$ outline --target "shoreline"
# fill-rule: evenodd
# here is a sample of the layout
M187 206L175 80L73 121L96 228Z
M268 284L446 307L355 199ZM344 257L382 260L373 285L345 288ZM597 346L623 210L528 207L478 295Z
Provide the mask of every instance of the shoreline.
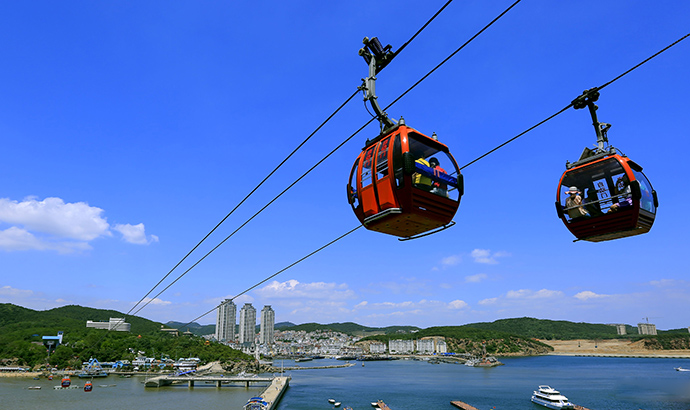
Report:
M686 359L690 359L690 349L666 350L653 350L647 349L639 342L631 342L626 340L614 339L592 340L580 339L578 340L538 340L541 342L550 345L554 350L546 355L573 356L604 357L656 358L663 358Z

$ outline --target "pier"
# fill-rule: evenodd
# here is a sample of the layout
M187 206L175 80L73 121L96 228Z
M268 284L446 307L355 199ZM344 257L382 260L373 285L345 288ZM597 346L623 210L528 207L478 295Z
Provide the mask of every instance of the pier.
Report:
M290 377L284 376L273 378L271 384L262 392L260 396L264 401L268 403L266 410L272 410L278 404L289 384Z
M451 401L450 404L462 410L478 410L478 409L464 402L460 401Z
M224 384L244 384L247 388L253 383L270 383L278 378L270 377L257 377L235 376L207 375L194 375L189 374L180 376L170 375L166 375L154 377L146 380L145 383L145 387L159 387L177 384L187 384L189 388L192 388L196 382L204 383L208 384L212 383L216 385L216 387L220 387Z

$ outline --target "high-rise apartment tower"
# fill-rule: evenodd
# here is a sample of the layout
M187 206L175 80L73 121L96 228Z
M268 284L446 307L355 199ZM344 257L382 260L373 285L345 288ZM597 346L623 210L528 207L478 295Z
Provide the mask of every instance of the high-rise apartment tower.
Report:
M270 305L265 305L261 312L260 327L260 334L259 343L266 345L272 345L275 340L274 332L275 318L275 313Z
M215 337L219 341L230 342L234 342L235 336L236 312L236 306L231 299L225 299L218 309L217 320Z
M256 310L250 303L246 303L240 310L239 319L239 343L248 343L252 344L255 342L256 330Z

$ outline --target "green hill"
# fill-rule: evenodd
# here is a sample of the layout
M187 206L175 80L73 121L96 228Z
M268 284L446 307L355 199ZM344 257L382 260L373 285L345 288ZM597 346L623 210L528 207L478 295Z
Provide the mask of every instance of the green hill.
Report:
M147 357L159 357L164 354L173 359L184 357L199 357L202 361L225 360L253 360L249 356L219 343L208 343L203 339L195 336L189 337L176 337L160 332L162 324L139 317L131 316L126 317L126 322L131 324L131 332L120 332L86 328L86 321L108 321L110 317L125 318L123 313L111 310L103 310L71 305L44 311L37 311L10 304L0 304L0 359L8 359L15 364L33 366L48 364L61 368L65 367L80 368L82 362L94 357L101 361L133 360L141 350ZM63 345L59 346L49 357L42 343L42 336L56 336L58 331L63 331Z
M524 318L503 319L492 322L482 322L469 324L465 325L471 327L478 329L498 331L505 332L531 338L564 340L581 339L614 338L618 337L616 329L614 326L603 324L578 323L566 321L557 321L522 317ZM629 332L633 328L628 328Z
M356 336L364 336L380 334L403 334L418 331L421 329L414 326L392 326L380 328L363 326L352 322L346 322L344 323L335 323L327 324L309 323L280 328L283 331L302 331L311 332L319 330L325 331L329 330Z

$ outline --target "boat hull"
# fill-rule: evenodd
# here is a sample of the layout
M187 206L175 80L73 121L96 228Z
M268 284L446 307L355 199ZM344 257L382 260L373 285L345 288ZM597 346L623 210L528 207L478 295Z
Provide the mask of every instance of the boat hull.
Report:
M564 409L574 409L574 405L573 405L569 403L564 404L548 402L548 401L532 396L531 401L535 403L551 409L557 410Z

